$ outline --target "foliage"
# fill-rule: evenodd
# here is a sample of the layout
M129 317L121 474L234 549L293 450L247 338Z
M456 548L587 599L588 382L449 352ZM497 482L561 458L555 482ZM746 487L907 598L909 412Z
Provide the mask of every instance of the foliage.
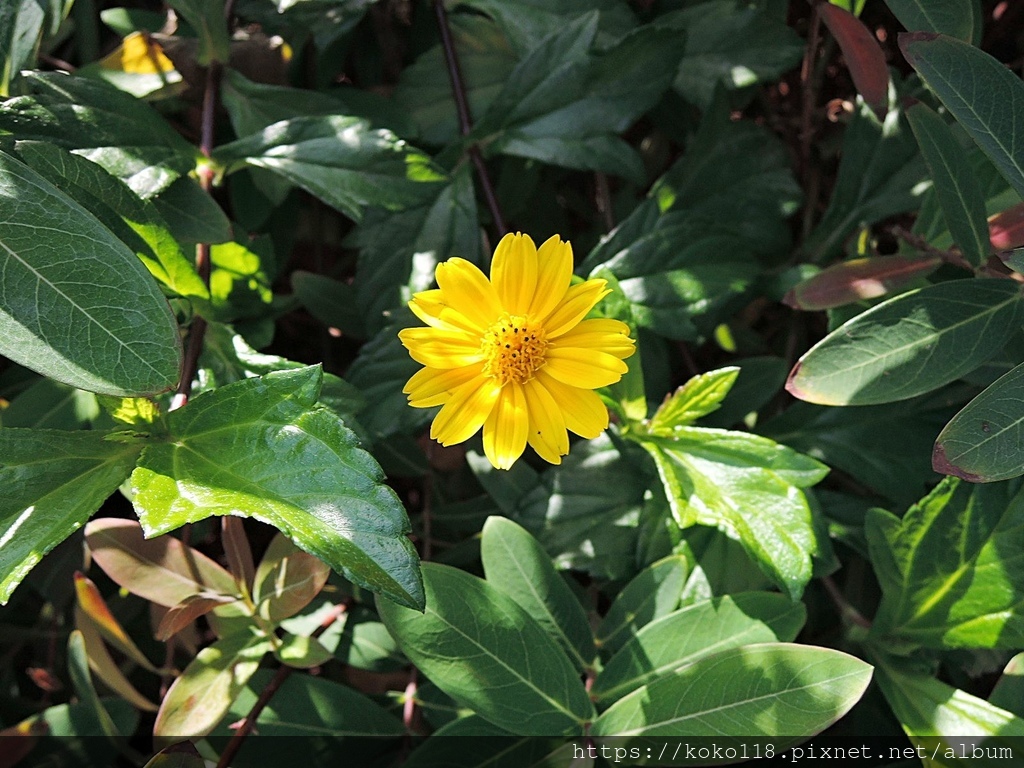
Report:
M721 763L714 753L680 753L681 745L719 747L731 762L866 745L877 765L1021 763L1024 644L1024 334L1024 86L1018 73L1024 5L983 0L752 0L146 0L9 0L0 4L0 643L2 765L182 767L312 765L505 766Z

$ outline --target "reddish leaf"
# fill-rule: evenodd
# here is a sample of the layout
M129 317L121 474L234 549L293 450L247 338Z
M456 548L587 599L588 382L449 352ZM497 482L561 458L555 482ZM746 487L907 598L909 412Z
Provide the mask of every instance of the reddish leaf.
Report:
M94 624L96 628L107 640L135 662L152 671L157 671L124 630L113 615L96 586L90 579L77 571L74 576L76 595L79 608Z
M222 539L229 568L236 581L243 585L246 590L251 591L254 574L254 566L250 544L246 536L243 522L241 518L230 515L222 517Z
M862 258L838 263L803 281L790 290L784 298L785 303L795 308L809 311L829 309L860 301L879 297L935 270L941 263L941 258L935 257L900 255Z
M991 217L988 222L990 240L993 248L1000 251L1009 250L1024 246L1024 203L1020 203Z
M285 536L278 534L272 541L257 570L255 578L254 599L259 607L260 615L272 621L279 621L295 614L309 603L322 589L330 573L329 567L316 558L300 550Z
M134 594L162 605L173 607L192 595L210 592L240 597L237 586L229 573L214 561L170 536L162 536L149 540L145 539L141 527L136 521L108 518L101 518L90 522L86 527L86 541L96 562L114 581Z
M0 731L0 741L4 748L0 756L0 768L10 768L20 763L32 750L38 742L40 737L48 734L49 726L45 721L30 718Z
M169 609L164 615L160 622L155 634L158 640L165 641L190 624L197 618L208 613L217 607L234 601L234 599L220 595L206 593L190 596L181 603Z
M140 710L156 712L158 708L141 694L124 675L110 654L104 642L98 625L79 605L75 609L75 626L82 635L89 667L99 680L125 700Z
M824 3L817 6L823 20L838 43L856 87L865 100L881 117L887 112L889 73L884 54L878 42L865 25L851 13L835 5Z

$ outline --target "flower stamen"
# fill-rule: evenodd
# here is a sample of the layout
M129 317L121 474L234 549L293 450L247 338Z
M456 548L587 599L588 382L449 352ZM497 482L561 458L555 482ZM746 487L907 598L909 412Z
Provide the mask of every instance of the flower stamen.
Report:
M506 314L486 330L481 342L481 350L485 357L484 374L495 379L502 385L512 382L523 384L532 379L545 362L545 351L547 346L542 325L525 316Z

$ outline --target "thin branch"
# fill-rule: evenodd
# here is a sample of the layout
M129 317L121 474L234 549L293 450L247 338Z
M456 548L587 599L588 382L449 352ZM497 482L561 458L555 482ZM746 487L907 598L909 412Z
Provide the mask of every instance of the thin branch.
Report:
M839 611L843 620L849 623L856 625L865 629L870 629L873 623L865 617L855 608L849 603L831 577L827 576L821 579L823 585L826 591Z
M461 134L466 138L471 134L473 123L465 85L462 75L457 52L454 45L443 0L433 0L433 4L457 111ZM488 208L499 236L506 234L507 228L497 200L496 194L479 147L475 144L470 144L467 152L476 170Z
M802 234L804 238L809 234L815 213L816 201L819 182L816 169L811 157L814 132L812 120L816 97L815 59L818 53L821 21L817 5L812 5L807 45L800 73L802 105L800 120L800 169L805 188L814 193L807 196L802 223Z
M600 172L595 172L596 196L596 204L599 212L602 216L606 232L611 232L615 227L614 214L608 178L607 174Z

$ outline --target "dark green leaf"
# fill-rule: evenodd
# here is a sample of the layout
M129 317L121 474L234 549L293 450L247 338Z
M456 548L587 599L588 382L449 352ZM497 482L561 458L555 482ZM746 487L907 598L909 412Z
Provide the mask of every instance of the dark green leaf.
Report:
M905 57L951 113L994 163L1015 190L1024 197L1024 154L1019 147L1024 130L1024 85L1018 76L993 57L968 43L935 33L915 32L900 36L900 45Z
M940 283L899 295L851 319L804 354L790 374L786 389L801 399L826 405L866 405L903 400L931 391L972 371L1003 348L1015 329L1021 310L1020 285L1008 280L978 279Z
M4 251L0 264L4 277L0 290L0 353L52 378L77 387L104 394L124 396L155 394L175 386L182 352L176 322L160 290L138 258L91 215L25 165L0 152L0 242Z
M741 543L750 556L775 583L796 600L811 577L811 559L819 550L818 537L806 498L798 489L815 485L829 470L816 461L765 438L738 432L688 427L674 429L672 438L644 437L642 444L654 460L676 521L682 529L697 524L716 527Z
M197 61L200 65L207 66L214 62L227 64L229 56L230 35L225 17L224 3L211 0L167 0L167 4L180 14L198 33L199 47Z
M702 659L662 677L618 701L595 721L591 732L598 737L615 737L614 745L644 748L652 745L643 738L705 736L712 732L717 737L777 737L788 746L797 743L835 722L858 701L871 679L871 667L863 661L831 649L784 644L766 643L727 650Z
M375 205L394 210L418 204L435 192L435 185L445 177L434 168L427 156L409 146L388 131L371 129L368 123L358 118L341 116L309 116L276 122L259 132L218 148L213 155L218 161L227 164L243 163L272 171L320 198L355 220L361 219L364 206Z
M4 490L0 498L0 518L4 532L0 541L0 601L6 603L14 589L45 554L84 524L110 494L114 492L130 473L140 449L140 443L111 440L103 432L74 432L2 428L0 432L0 485Z
M730 428L744 420L752 413L757 414L759 418L767 406L782 388L788 372L786 361L781 358L772 356L759 356L736 360L731 363L740 369L737 379L719 408L704 418L702 426L718 428Z
M932 460L935 471L964 478L972 482L990 482L1012 478L1024 474L1024 457L1021 452L1020 427L1024 420L1022 395L1024 391L1024 364L1005 374L970 402L943 428L936 441Z
M380 468L336 415L316 403L323 375L318 367L276 372L224 386L194 399L189 405L168 414L169 439L149 444L132 476L133 501L148 535L156 535L212 515L241 514L274 525L298 545L356 583L408 605L422 606L422 595L415 551L406 536L410 524L394 491L384 485Z
M379 599L380 616L412 662L460 705L468 707L492 723L520 735L582 734L583 725L594 718L593 708L575 668L558 644L514 600L478 578L450 567L425 562L423 572L426 591L426 610L423 614Z
M734 0L716 0L662 15L655 25L676 31L685 51L674 82L675 89L689 101L704 109L711 103L716 85L720 83L729 89L737 89L776 79L799 62L806 43L788 26L755 6Z
M1019 653L1008 662L992 691L988 700L990 704L1008 711L1020 717L1024 717L1024 653Z
M117 727L101 702L92 682L84 638L80 631L73 629L68 639L67 657L68 661L68 671L78 699L87 706L88 714L93 721L92 726L85 732L91 735L103 735L114 741L118 736Z
M918 31L940 33L971 42L974 35L974 15L972 11L972 3L959 0L885 0L892 12L908 31L914 32Z
M366 334L361 313L356 301L356 289L352 284L321 275L299 270L292 273L291 278L293 288L299 300L309 313L328 327L336 328L346 335L365 338Z
M596 641L605 657L616 652L645 625L670 613L678 606L681 593L689 571L689 564L685 555L671 555L653 564L639 573L621 590L596 631Z
M975 486L948 477L906 514L897 528L883 512L871 511L867 519L867 536L873 561L890 564L879 573L884 595L872 631L881 636L893 636L907 643L934 648L1019 648L1024 642L1024 590L1020 586L1024 577L1021 552L1024 547L1024 494L1013 495L1007 484Z
M40 379L15 397L0 414L2 425L9 428L53 429L74 430L86 428L101 412L95 395L48 379Z
M949 127L936 113L923 103L917 103L907 111L907 116L929 168L935 186L936 194L954 241L971 264L977 266L987 259L990 248L983 195L970 163Z
M72 4L72 0L11 0L0 5L0 97L10 96L10 83L22 70L34 68L42 38L56 35Z
M157 210L176 239L184 243L206 243L217 244L232 240L232 226L220 207L209 194L203 191L195 180L183 177L176 180L151 199Z
M554 638L570 656L581 670L588 668L594 661L596 654L593 636L584 610L579 601L555 570L550 559L541 546L526 530L512 521L501 517L489 517L484 526L481 539L481 558L488 583L514 600L531 615L550 637Z
M748 644L793 640L804 623L806 613L801 603L792 603L782 594L762 592L744 592L687 606L646 625L609 660L595 681L592 692L599 704L610 704L636 689L707 655Z

